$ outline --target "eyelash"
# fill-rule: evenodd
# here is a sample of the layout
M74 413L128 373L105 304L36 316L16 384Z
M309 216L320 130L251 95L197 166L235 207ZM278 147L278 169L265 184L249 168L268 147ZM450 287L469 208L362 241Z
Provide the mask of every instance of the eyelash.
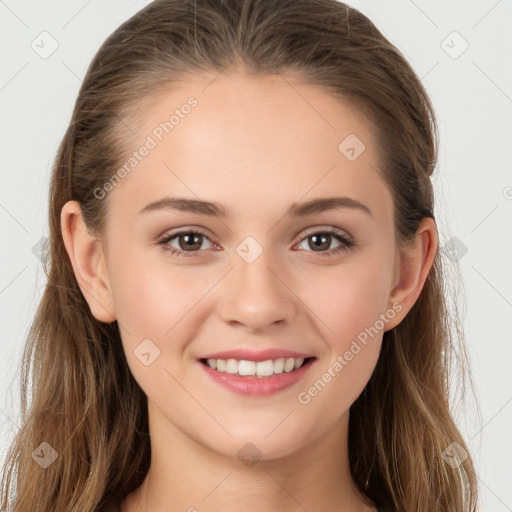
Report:
M350 248L356 244L351 238L343 234L335 228L329 228L321 229L311 228L300 241L299 244L313 235L319 235L324 234L331 235L341 243L339 247L325 251L321 251L317 254L323 255L320 257L333 257ZM164 235L157 243L161 245L163 250L170 253L171 255L181 257L193 257L197 253L202 251L183 251L167 245L170 241L179 236L185 234L201 235L205 237L209 240L208 234L199 228L196 228L188 230L183 230ZM314 251L305 251L308 252L316 252Z

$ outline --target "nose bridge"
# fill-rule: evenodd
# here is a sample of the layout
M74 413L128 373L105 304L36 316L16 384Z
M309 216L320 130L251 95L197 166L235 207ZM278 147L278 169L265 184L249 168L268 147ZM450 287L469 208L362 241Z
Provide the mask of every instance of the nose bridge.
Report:
M223 303L221 309L221 315L224 321L231 323L242 324L252 331L264 329L274 324L281 323L291 320L295 311L294 296L284 283L275 262L271 261L270 251L264 251L262 247L258 249L250 239L246 243L242 242L237 249L237 254L233 254L233 263L234 267L227 280Z

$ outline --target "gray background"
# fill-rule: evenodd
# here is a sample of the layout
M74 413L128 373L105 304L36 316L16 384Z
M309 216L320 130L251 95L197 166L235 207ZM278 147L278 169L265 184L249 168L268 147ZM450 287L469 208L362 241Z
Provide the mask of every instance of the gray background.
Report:
M512 319L511 236L512 202L512 82L511 53L512 1L490 0L460 2L395 0L383 2L360 1L350 3L367 15L404 54L423 81L437 111L441 140L439 169L436 181L438 225L442 244L462 271L466 299L461 297L460 307L465 310L465 325L481 418L471 400L457 412L457 421L472 450L478 470L482 493L481 510L496 512L512 511L512 454L510 436L512 424L511 348L510 323ZM0 224L2 232L0 283L0 335L2 366L0 378L0 456L19 426L19 358L27 331L44 286L45 278L37 252L41 238L47 235L47 193L51 164L68 122L81 80L97 48L118 25L149 2L145 1L56 0L49 2L0 0L0 45L2 49L0 70L1 146ZM51 55L44 54L59 44Z

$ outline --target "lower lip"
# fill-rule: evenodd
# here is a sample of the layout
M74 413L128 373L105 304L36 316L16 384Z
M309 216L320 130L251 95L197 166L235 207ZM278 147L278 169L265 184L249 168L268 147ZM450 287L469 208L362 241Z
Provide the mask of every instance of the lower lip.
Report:
M285 372L268 377L245 376L241 376L237 374L232 374L211 369L209 366L199 361L198 363L213 380L228 389L236 393L248 396L269 396L277 393L297 383L305 376L309 369L315 361L315 359L311 359L304 365L297 369L290 372Z

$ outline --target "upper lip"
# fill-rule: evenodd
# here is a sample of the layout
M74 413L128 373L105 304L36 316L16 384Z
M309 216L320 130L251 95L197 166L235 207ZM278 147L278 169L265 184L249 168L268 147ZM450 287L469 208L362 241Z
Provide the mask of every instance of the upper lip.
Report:
M200 359L231 359L252 361L256 362L284 358L298 358L296 359L314 357L310 354L300 353L298 352L276 348L257 351L248 349L242 349L230 350L208 354Z

